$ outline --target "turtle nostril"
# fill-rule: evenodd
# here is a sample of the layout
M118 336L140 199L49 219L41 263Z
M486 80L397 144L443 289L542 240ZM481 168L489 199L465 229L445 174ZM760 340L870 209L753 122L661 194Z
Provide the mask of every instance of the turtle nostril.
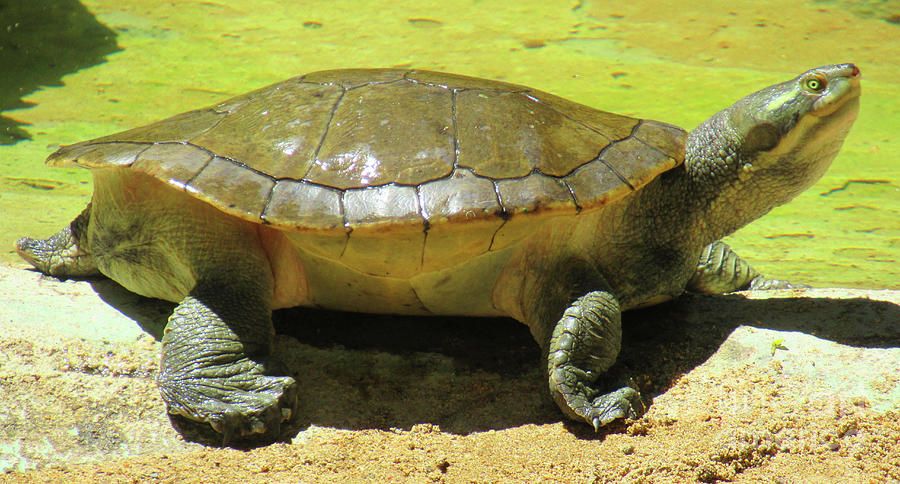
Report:
M850 64L851 68L852 66L851 77L857 77L860 75L860 71L858 67L854 64Z

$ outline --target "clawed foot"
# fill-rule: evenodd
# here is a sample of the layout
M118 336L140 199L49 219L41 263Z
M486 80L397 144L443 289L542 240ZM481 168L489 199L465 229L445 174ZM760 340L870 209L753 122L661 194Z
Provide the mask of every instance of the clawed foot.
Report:
M296 381L290 377L265 375L265 365L252 361L246 357L227 366L212 366L207 369L198 369L186 376L163 371L158 375L158 384L170 413L182 416L194 421L207 423L223 437L223 445L240 440L274 440L280 435L282 423L290 420L296 415L297 387ZM234 369L237 373L221 376L222 370L227 368L229 374Z
M551 335L548 351L548 372L550 389L559 407L572 419L584 421L593 426L595 430L617 419L639 417L645 410L638 391L630 387L624 387L607 394L602 394L596 388L597 377L612 365L619 350L621 339L621 322L618 302L609 292L592 291L574 301L564 312Z
M590 406L576 411L597 431L602 427L617 419L638 419L645 411L643 402L638 392L630 387L624 387L613 392L595 397Z
M749 290L765 290L788 289L807 289L811 287L807 285L791 283L787 281L778 279L770 279L758 274L751 282L749 286Z
M557 403L572 419L585 421L597 431L602 427L618 419L638 419L645 411L645 407L638 391L630 387L624 387L610 393L600 394L585 387L584 381L567 382L551 379L551 385L555 386L554 396Z
M48 239L21 238L16 241L15 247L18 255L31 264L42 273L62 279L94 276L99 274L92 257L80 246L89 219L90 205L73 222Z

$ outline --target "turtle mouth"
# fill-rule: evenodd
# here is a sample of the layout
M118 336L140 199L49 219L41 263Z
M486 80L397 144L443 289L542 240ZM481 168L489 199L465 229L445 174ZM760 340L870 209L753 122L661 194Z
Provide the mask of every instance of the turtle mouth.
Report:
M851 110L855 111L858 107L860 94L860 90L857 82L855 89L851 89L848 93L830 99L826 98L821 99L815 103L814 108L809 114L819 118L843 117Z
M831 81L831 85L826 94L815 101L809 114L821 118L836 116L841 117L848 115L850 110L855 110L858 106L858 101L861 91L861 74L859 68L852 64L841 65L839 74Z

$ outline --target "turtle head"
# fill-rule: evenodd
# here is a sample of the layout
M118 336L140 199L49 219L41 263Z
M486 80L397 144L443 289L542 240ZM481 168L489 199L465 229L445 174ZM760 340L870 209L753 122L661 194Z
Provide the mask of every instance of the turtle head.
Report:
M749 95L712 117L692 131L687 142L686 167L694 177L709 186L714 198L723 199L744 214L744 220L734 221L738 227L768 212L773 207L787 202L817 181L826 170L838 152L857 115L860 90L860 71L854 64L839 64L812 69L788 81L768 87Z

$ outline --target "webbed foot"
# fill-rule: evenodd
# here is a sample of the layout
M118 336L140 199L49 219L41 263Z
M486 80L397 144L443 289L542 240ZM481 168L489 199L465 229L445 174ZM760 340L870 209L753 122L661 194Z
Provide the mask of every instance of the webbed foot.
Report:
M279 436L282 423L290 420L296 415L297 399L297 383L292 377L277 375L280 365L268 358L273 330L268 307L255 307L247 292L229 296L227 288L206 292L207 297L189 295L178 305L170 318L162 341L163 345L157 382L169 412L197 422L206 422L223 437L223 445L242 440L271 441Z
M170 366L159 373L157 380L161 392L170 413L182 416L194 421L207 423L217 432L222 434L223 445L246 439L273 440L280 434L282 423L290 421L296 414L297 400L297 384L293 378L286 376L268 376L266 365L244 357L223 365L210 366L204 370L188 371L173 371Z

